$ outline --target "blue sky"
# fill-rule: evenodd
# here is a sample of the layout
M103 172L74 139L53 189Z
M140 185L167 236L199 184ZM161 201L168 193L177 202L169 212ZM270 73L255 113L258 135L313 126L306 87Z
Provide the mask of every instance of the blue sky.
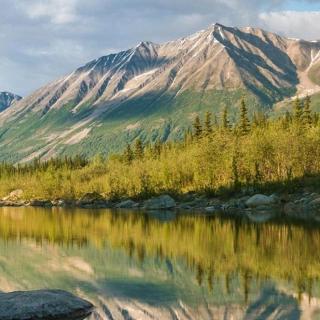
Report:
M283 8L286 10L308 11L319 11L320 9L320 1L313 1L309 2L303 1L289 1L285 3L284 2Z
M114 52L131 47L144 40L163 42L190 34L206 27L212 23L217 22L232 26L257 26L289 37L311 39L320 39L320 0L302 0L298 1L276 0L131 0L0 0L0 7L5 11L0 20L0 91L6 90L23 95L27 95L42 85L68 73L90 60Z

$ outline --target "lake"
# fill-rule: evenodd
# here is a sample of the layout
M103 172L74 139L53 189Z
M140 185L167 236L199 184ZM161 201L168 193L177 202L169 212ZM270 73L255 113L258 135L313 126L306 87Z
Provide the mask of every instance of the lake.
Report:
M310 225L286 224L280 221L256 224L243 221L199 214L188 214L168 212L149 212L52 208L54 209L30 208L0 208L0 290L5 291L40 289L46 288L67 290L93 302L98 307L90 319L227 319L320 319L320 228Z

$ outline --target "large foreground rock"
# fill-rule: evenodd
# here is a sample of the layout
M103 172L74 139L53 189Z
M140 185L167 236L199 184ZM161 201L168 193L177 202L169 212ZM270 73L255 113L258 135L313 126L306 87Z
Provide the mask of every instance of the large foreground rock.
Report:
M59 290L39 290L39 291L3 293L0 293L0 319L3 320L83 320L93 312L93 306L92 304L73 295L67 292Z
M175 200L168 195L163 195L158 197L152 198L150 199L145 202L144 207L146 209L152 210L171 209L175 207L176 205L176 204Z

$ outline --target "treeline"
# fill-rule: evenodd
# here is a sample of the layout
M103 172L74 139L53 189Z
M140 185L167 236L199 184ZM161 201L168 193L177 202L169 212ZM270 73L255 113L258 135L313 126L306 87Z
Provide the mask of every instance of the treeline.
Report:
M32 161L28 163L22 164L16 164L16 165L4 162L0 163L0 178L7 175L15 175L33 173L37 171L42 172L40 171L53 170L66 169L73 170L82 168L88 165L89 161L84 157L79 155L75 155L77 156L71 157L53 158L46 161L41 161L40 158L37 158Z
M320 159L320 128L319 115L310 111L311 99L307 96L303 101L298 99L293 102L293 112L287 112L277 118L269 118L260 112L249 117L246 102L242 99L239 110L238 120L232 124L227 110L225 108L220 116L207 112L204 118L195 117L192 128L186 132L183 140L178 142L163 142L159 139L153 143L145 143L139 138L127 146L122 154L111 155L107 160L98 156L88 161L80 157L50 160L46 162L35 161L27 165L11 166L3 163L0 167L1 180L0 194L5 195L13 189L22 188L29 197L61 198L80 198L84 193L93 191L104 193L108 198L116 199L129 197L142 198L163 193L179 195L191 192L197 193L220 194L242 190L267 190L298 188L304 186L319 187Z
M292 112L286 111L284 115L276 119L269 119L266 113L260 112L253 113L252 119L249 118L247 105L244 99L241 100L239 116L238 122L232 123L230 121L227 107L225 107L219 116L209 111L206 112L203 120L197 115L194 120L192 126L192 130L188 130L185 134L184 141L184 146L193 141L209 137L214 138L214 131L217 130L231 133L235 136L241 136L249 134L251 130L259 128L266 128L266 126L277 123L282 125L282 129L288 129L293 126L302 129L309 129L318 126L319 122L319 114L311 111L311 98L308 96L302 101L297 97L293 103ZM137 138L133 144L127 144L126 149L122 155L122 159L129 163L135 159L142 159L143 156L147 156L159 157L162 149L167 148L175 147L181 143L173 144L169 142L162 143L159 139L153 144L148 143L144 145L141 139Z

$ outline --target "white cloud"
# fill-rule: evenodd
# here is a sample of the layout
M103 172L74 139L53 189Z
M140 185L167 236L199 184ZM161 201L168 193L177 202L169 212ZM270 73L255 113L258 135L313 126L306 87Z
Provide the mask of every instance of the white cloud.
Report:
M276 32L290 37L306 39L307 40L313 40L320 39L320 11L282 11L278 12L273 12L263 13L259 14L259 19L264 28L268 30Z
M77 0L34 0L27 2L24 0L18 1L18 7L22 8L28 16L28 17L32 19L43 18L49 18L52 23L57 24L66 24L74 22L77 20L76 5L77 7Z

